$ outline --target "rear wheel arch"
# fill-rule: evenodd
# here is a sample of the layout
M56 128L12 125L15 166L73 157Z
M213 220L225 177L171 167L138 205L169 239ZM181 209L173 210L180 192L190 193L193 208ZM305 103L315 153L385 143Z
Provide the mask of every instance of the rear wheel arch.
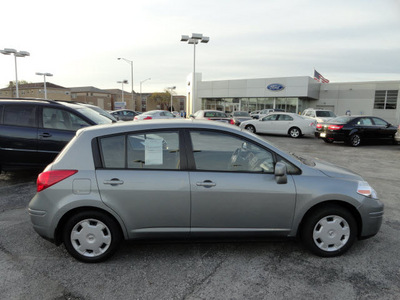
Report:
M63 229L67 222L70 218L78 213L82 212L93 211L102 213L113 219L119 226L119 229L122 236L126 239L127 237L126 230L124 230L124 227L118 219L113 215L107 211L98 207L84 206L85 207L81 207L73 209L64 214L60 220L59 221L55 230L54 239L54 241L56 245L60 245L63 241Z

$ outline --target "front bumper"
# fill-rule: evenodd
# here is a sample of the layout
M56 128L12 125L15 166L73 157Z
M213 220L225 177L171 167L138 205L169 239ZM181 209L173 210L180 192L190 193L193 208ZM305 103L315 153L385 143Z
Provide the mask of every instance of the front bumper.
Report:
M361 215L362 221L362 226L359 238L363 239L371 237L375 235L379 232L383 219L384 209L384 205L381 201L376 199L366 198L363 202L362 206L359 209Z

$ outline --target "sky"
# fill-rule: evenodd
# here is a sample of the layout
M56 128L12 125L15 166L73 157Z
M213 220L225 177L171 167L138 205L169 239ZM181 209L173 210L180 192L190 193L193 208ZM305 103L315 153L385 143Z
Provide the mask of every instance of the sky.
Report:
M196 45L196 72L201 73L204 81L302 76L313 76L314 69L332 82L346 82L400 80L400 0L337 0L333 1L291 0L149 0L143 1L121 0L108 1L76 0L63 1L45 0L20 0L1 2L0 49L9 48L30 52L30 57L17 58L18 79L30 82L43 82L43 76L34 75L38 72L52 73L54 77L48 77L46 81L66 87L93 86L102 89L120 89L122 85L116 82L127 79L130 83L124 85L124 91L131 91L131 68L128 62L116 59L120 57L133 61L134 71L134 90L139 93L141 85L143 93L162 92L168 87L176 86L175 93L186 95L186 79L193 70L194 46L180 41L182 35L200 33L210 38L209 43ZM15 80L14 56L0 55L0 88L6 87L10 81Z

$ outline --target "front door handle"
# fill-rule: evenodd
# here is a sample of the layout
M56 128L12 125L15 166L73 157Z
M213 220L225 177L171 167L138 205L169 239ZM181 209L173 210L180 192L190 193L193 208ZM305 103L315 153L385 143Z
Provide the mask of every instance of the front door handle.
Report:
M106 180L102 183L107 184L108 184L112 186L122 185L125 182L121 180L118 179L118 178L114 178L110 180Z
M206 180L202 182L197 182L196 185L198 186L211 187L216 186L216 183L215 183L210 180Z

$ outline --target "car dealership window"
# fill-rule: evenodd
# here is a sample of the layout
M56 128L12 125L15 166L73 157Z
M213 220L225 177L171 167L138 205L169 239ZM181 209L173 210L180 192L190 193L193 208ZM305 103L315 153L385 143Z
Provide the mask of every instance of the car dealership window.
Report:
M375 93L374 108L377 109L396 109L397 107L398 90L376 90Z
M193 154L197 170L210 171L259 172L272 173L274 169L274 161L272 153L263 148L248 141L235 136L219 132L209 131L193 131L190 133L193 147Z

